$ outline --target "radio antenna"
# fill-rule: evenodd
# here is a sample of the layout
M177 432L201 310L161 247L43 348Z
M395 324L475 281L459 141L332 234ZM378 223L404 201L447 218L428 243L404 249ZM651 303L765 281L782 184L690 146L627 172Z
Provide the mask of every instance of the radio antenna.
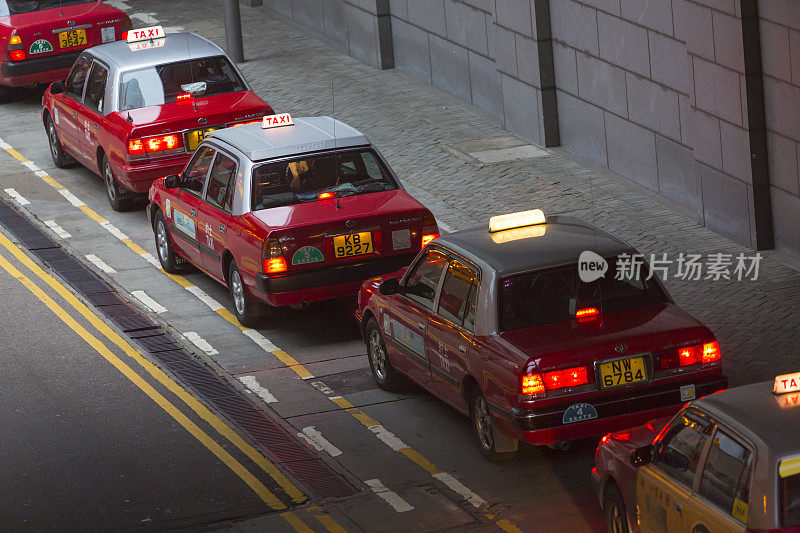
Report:
M336 129L335 106L335 101L334 82L331 82L331 94L332 98L331 103L332 107L333 129L334 144L334 148L338 147L337 146L335 129Z

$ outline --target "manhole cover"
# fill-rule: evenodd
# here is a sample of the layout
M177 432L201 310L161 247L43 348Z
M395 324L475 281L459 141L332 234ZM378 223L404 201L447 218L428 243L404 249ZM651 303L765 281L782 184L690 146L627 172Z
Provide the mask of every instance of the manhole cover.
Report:
M454 151L463 156L477 161L484 164L490 164L550 156L550 152L529 143L514 135L505 135L505 136L474 140L444 145L451 151Z

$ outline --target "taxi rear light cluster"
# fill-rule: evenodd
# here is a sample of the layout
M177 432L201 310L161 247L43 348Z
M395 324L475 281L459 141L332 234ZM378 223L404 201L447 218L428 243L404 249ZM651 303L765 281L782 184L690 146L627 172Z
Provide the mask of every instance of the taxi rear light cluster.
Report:
M436 238L440 236L439 230L435 218L432 214L429 213L424 215L422 220L423 228L421 242L421 247L424 247Z
M706 364L715 362L721 360L721 350L717 341L710 342L691 346L683 347L660 354L659 369L664 370L699 364Z
M141 155L159 152L181 148L183 144L180 134L169 134L167 135L157 136L138 139L132 139L128 141L128 151L129 155Z
M22 40L20 36L14 33L9 39L7 45L7 49L9 57L12 61L21 61L26 59L26 54L23 48L22 44Z
M600 313L598 309L594 307L589 307L577 310L575 315L578 322L583 322L593 320L599 317Z
M520 394L523 396L534 396L543 394L548 391L579 386L589 383L587 369L585 366L581 366L542 373L528 374L522 374L520 384Z
M262 253L263 269L265 274L275 274L282 273L287 271L287 265L279 239L265 239L262 249Z

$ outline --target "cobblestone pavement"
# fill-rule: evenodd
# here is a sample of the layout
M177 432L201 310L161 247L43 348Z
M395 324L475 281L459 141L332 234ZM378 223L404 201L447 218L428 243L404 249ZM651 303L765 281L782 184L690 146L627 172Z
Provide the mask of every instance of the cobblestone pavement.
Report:
M690 214L679 212L649 191L620 176L563 149L551 149L545 157L485 165L457 151L459 143L510 136L478 110L397 70L375 70L344 54L323 38L279 17L263 7L241 7L246 59L240 66L255 90L279 112L288 111L295 115L331 114L365 132L384 154L410 192L437 213L437 217L455 230L483 224L494 214L537 207L549 214L569 214L594 222L603 229L627 240L647 256L666 252L671 259L682 253L748 253L747 249L697 224ZM721 343L726 371L733 385L767 379L780 372L800 370L800 315L795 311L800 299L800 272L786 264L790 259L764 251L758 281L686 281L669 279L666 284L678 303L713 329ZM224 29L219 2L131 0L125 3L135 11L157 10L161 23L197 32L225 47Z

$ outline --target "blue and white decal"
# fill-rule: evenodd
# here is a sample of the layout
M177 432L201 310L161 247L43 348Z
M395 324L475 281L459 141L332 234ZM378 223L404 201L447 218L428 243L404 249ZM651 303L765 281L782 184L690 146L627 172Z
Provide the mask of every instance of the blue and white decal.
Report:
M420 355L424 358L425 354L424 337L397 321L398 320L391 319L393 334L394 339L408 348Z
M181 231L193 238L196 238L196 231L195 222L188 216L183 213L177 209L174 209L174 222L176 227Z

